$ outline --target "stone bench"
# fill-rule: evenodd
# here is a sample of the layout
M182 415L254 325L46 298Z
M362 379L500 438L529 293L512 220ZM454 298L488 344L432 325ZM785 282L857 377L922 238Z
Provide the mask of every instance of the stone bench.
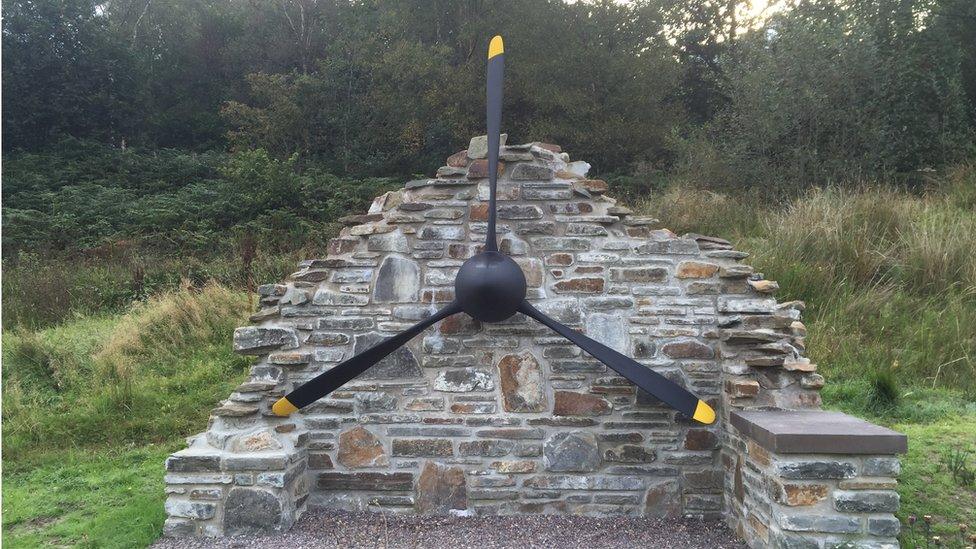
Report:
M724 463L726 470L726 510L730 526L753 547L778 547L796 549L819 549L839 546L872 548L898 547L899 521L894 515L900 505L896 488L900 465L897 455L907 451L907 439L905 435L839 412L812 411L731 411Z

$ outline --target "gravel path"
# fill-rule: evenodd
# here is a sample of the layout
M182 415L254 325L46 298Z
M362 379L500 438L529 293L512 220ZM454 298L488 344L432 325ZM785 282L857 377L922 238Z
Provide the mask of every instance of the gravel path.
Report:
M637 518L598 518L538 515L469 517L426 517L385 515L367 512L320 511L305 514L290 532L271 536L252 536L215 539L162 539L152 546L156 549L268 548L304 549L309 548L381 548L385 549L404 548L467 548L476 549L582 547L589 549L606 548L744 548L730 530L720 523L689 520L668 520Z

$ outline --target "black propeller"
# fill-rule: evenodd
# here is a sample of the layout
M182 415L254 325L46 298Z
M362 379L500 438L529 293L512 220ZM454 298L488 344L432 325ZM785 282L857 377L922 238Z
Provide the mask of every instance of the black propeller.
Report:
M713 423L716 415L709 405L675 383L620 353L565 326L541 313L526 300L526 281L523 273L514 260L498 251L496 235L496 194L504 62L503 40L496 35L489 45L487 75L487 110L489 181L489 212L485 250L465 261L459 270L455 283L455 301L434 314L403 332L387 339L312 379L276 402L272 409L276 415L286 416L325 396L362 373L430 326L456 313L463 312L483 322L499 322L521 312L547 326L646 391L685 415L705 424Z

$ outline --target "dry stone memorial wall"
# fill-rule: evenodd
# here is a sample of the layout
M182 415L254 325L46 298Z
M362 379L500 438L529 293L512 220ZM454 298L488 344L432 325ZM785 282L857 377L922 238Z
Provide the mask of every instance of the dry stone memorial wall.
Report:
M803 355L805 330L800 318L802 302L778 303L771 295L778 287L740 261L748 256L721 238L673 234L660 221L636 215L607 196L606 182L588 178L588 163L571 160L558 146L540 143L505 147L503 135L498 190L499 247L520 265L529 284L528 297L541 311L682 384L717 410L719 421L706 427L678 414L546 328L519 315L501 323L483 325L461 313L440 322L352 382L288 418L273 416L270 405L293 387L429 315L453 299L453 277L464 260L481 250L487 221L487 145L485 137L473 138L468 149L450 156L433 178L407 182L404 189L378 196L366 214L348 216L341 234L330 242L326 257L306 261L284 282L260 287L260 310L232 336L235 351L257 357L247 380L213 411L206 431L189 439L189 446L166 460L167 536L217 536L287 529L309 507L429 514L551 513L725 519L753 545L825 547L837 540L855 540L873 547L895 542L891 500L894 465L882 471L887 483L863 484L888 505L838 504L836 491L856 500L863 490L847 481L870 474L861 458L828 484L814 473L790 482L820 494L808 512L848 519L841 531L830 521L785 522L773 489L783 490L776 458L758 459L763 442L733 426L730 414L737 410L819 410L822 378ZM820 456L818 463L846 463L842 457Z

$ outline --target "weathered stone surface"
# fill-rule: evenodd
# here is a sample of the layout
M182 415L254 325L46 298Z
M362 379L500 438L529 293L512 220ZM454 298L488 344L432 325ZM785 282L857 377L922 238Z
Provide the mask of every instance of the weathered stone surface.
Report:
M837 511L855 513L895 513L899 507L899 495L893 491L853 491L835 490L833 494L834 507Z
M586 431L573 431L555 434L546 441L543 449L545 468L550 471L563 472L585 472L594 471L601 464L601 457L599 452L597 439L593 433Z
M471 138L466 154L469 159L477 159L486 158L488 153L488 148L487 135L479 136ZM499 147L500 152L505 147L507 140L507 134L500 134Z
M816 480L853 478L857 472L854 464L842 461L801 461L799 462L788 462L778 463L776 469L778 476L785 479L805 479Z
M680 278L709 278L718 272L718 266L714 264L695 261L684 261L678 264L675 277Z
M458 467L445 467L433 462L426 462L417 483L415 494L416 508L418 513L427 514L446 514L453 510L462 510L467 508L467 486L464 472Z
M403 472L390 473L378 472L360 472L354 473L332 472L318 473L316 484L319 489L343 491L354 490L383 491L408 491L413 489L414 474Z
M202 520L211 518L215 515L217 507L214 503L197 502L170 498L165 502L165 509L168 515L175 517L179 517Z
M380 267L374 289L374 301L381 303L401 303L417 301L420 288L420 270L418 265L415 261L395 256L388 256L383 262Z
M532 205L522 205L510 204L508 205L499 205L497 209L497 215L498 219L511 220L531 220L543 218L543 212L538 206Z
M661 352L670 358L681 359L685 358L702 359L714 358L714 350L707 345L695 340L684 340L666 343L661 348Z
M681 513L680 488L677 481L671 480L657 482L648 488L645 498L644 515L649 517L668 518L674 518L679 517Z
M896 537L900 533L901 527L900 521L894 517L870 517L867 519L868 533L872 535L884 537Z
M596 395L566 391L555 391L555 404L553 410L553 415L558 416L598 416L610 414L612 407L610 402L603 398Z
M790 506L808 506L813 505L825 499L828 494L828 487L820 483L785 483L778 486L778 490L774 492L775 500L779 503Z
M864 459L863 466L862 475L868 476L891 477L897 477L901 471L899 458L894 457L873 457Z
M225 535L253 535L290 526L290 522L284 512L282 503L276 495L264 490L250 488L234 487L230 492L224 506L223 526Z
M260 430L231 437L228 443L228 450L235 452L254 452L280 450L282 445L269 430Z
M434 382L433 386L435 390L448 392L457 392L488 391L494 389L494 382L491 375L487 370L474 368L461 368L449 370L439 373Z
M220 469L220 458L219 454L194 454L187 450L169 456L165 463L166 470L172 472L218 472Z
M398 349L360 375L358 379L393 379L422 377L422 371L414 354L406 345ZM375 332L370 332L355 336L354 353L358 355L386 338Z
M684 444L685 449L698 451L714 449L718 444L718 438L713 431L706 429L689 429L686 434Z
M609 448L604 452L603 459L608 462L631 463L647 463L655 461L657 456L655 451L642 446L629 444L625 444L614 448Z
M554 172L550 167L541 165L525 163L517 163L511 171L509 176L511 180L518 181L549 180L553 178Z
M274 349L290 349L297 348L299 344L296 331L290 328L260 327L249 326L235 329L233 340L233 351L244 354L261 354Z
M453 455L453 449L450 440L444 439L394 439L392 443L392 455L398 457L448 457Z
M617 351L625 354L629 351L630 343L630 339L627 330L627 326L626 319L620 315L600 313L589 313L586 318L586 334L591 338Z
M368 251L385 252L392 252L407 253L410 251L408 242L406 237L402 231L394 231L388 233L368 236L367 247Z
M856 517L834 516L806 515L781 515L779 520L780 528L791 531L818 532L844 534L859 532L861 528L860 519Z
M384 466L389 465L389 458L384 449L382 443L378 437L363 427L359 426L339 434L339 445L337 458L339 463L348 468L358 468Z
M663 282L667 279L668 273L667 269L662 267L637 267L633 268L615 268L611 269L611 280L615 282L648 283L659 283Z
M590 277L581 277L558 281L554 286L555 291L559 293L602 293L604 288L605 282L604 278Z
M459 456L475 456L500 457L509 454L515 447L515 442L508 440L475 440L477 441L461 442L458 447Z
M548 407L548 402L546 396L542 369L537 359L526 350L518 354L512 354L503 356L498 365L500 383L505 410L511 412L538 412L545 411Z
M356 395L356 403L360 412L373 412L390 411L395 409L397 404L397 399L388 393L384 392L374 393L360 393Z

